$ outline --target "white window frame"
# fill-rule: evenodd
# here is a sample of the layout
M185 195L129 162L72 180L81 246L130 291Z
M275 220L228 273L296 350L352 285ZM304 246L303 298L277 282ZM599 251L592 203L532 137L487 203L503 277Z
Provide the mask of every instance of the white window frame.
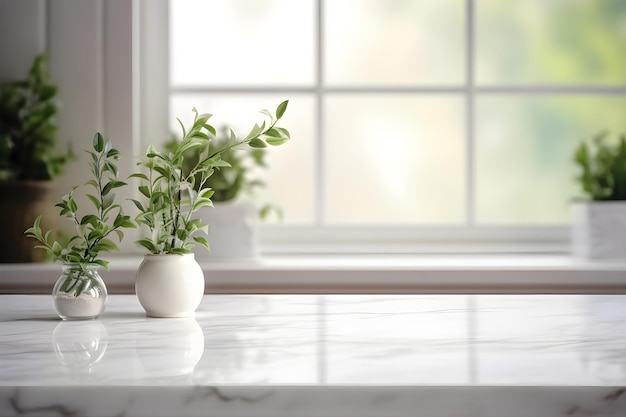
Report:
M262 226L260 232L261 253L270 255L324 253L567 253L569 249L569 225L535 226L479 226L475 225L474 200L474 159L475 148L474 115L476 95L523 94L535 95L548 94L626 94L625 87L534 85L525 86L505 85L490 87L476 86L474 80L474 46L475 0L466 0L465 59L465 84L460 86L390 87L328 87L323 82L323 35L321 18L325 0L317 0L316 17L316 81L313 87L292 88L283 86L245 87L222 86L218 87L171 87L169 83L167 47L161 47L169 44L168 0L142 1L140 9L141 29L139 33L142 48L141 59L142 137L165 137L168 127L170 93L197 92L228 94L253 93L311 93L316 96L317 104L315 119L319 134L316 142L315 183L316 218L313 226ZM324 195L324 162L320 156L324 154L323 121L325 94L338 92L363 93L420 93L461 94L466 102L466 158L465 187L467 206L465 214L465 225L452 227L402 226L361 227L357 226L336 227L323 225Z
M207 290L212 293L536 293L626 293L626 264L623 260L609 261L585 261L567 256L568 227L524 228L499 227L489 228L326 228L322 227L290 228L273 227L263 229L264 254L273 254L250 262L202 262L202 267L207 277ZM88 7L86 16L64 1L53 5L62 8L47 18L51 28L40 28L55 40L50 45L63 51L57 64L66 81L74 86L66 100L83 111L80 118L73 117L68 136L90 141L94 126L113 132L128 154L139 155L145 148L140 138L146 141L169 133L167 51L168 33L162 29L167 25L167 0L132 0L133 65L128 62L129 46L122 37L130 31L128 3L123 0L98 0ZM0 264L0 293L50 293L50 276L58 273L58 264ZM133 293L135 273L143 254L130 238L131 247L111 257L111 269L106 278L110 291ZM50 31L68 22L83 27L100 47L92 48L88 42L83 51L69 48ZM98 81L72 79L73 71L84 72L85 65L97 65L106 63L101 72L95 75ZM580 89L576 93L606 93L605 89ZM124 170L134 167L132 158L125 158ZM51 5L41 0L42 16ZM75 149L85 148L89 144L76 141ZM610 90L626 94L626 87ZM133 69L131 89L128 71ZM295 254L295 256L275 256L281 253ZM316 252L321 255L304 256ZM94 87L100 93L92 94ZM554 92L542 87L541 91Z

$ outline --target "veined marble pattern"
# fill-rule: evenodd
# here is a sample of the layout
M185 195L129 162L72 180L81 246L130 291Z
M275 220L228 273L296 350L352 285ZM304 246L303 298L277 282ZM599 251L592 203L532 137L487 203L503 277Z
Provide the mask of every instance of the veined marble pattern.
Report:
M110 295L104 315L96 321L62 322L55 316L49 296L1 295L0 300L0 416L23 415L63 416L68 415L182 416L187 415L230 416L482 416L489 417L626 416L626 296L592 295L206 295L194 319L147 319L134 296Z

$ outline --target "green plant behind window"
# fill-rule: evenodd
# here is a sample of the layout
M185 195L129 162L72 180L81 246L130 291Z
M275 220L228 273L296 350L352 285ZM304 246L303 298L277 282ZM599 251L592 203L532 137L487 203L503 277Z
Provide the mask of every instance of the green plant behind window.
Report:
M592 200L599 201L626 200L626 135L622 135L616 144L607 143L607 132L602 132L594 137L590 146L584 142L580 144L575 153L574 159L583 172L576 178L583 190Z
M267 168L265 160L265 149L249 148L239 149L227 148L221 155L221 160L226 162L231 166L217 168L204 184L204 188L210 188L214 193L211 198L213 202L226 202L234 200L246 193L251 194L255 188L266 186L263 181L251 178L251 168L256 167ZM186 150L183 155L184 159L182 169L183 175L188 175L200 160L203 149L198 147ZM215 138L210 145L214 149L224 148L230 136L228 128L224 127L221 131L221 135ZM180 145L180 141L174 137L166 145L166 151L175 153ZM196 180L194 184L194 191L199 191L200 181L199 174L196 174Z
M56 97L57 87L49 81L46 59L44 55L39 55L35 59L26 79L0 85L0 180L49 180L62 173L64 166L72 157L71 152L55 153L57 125L56 117L58 109Z

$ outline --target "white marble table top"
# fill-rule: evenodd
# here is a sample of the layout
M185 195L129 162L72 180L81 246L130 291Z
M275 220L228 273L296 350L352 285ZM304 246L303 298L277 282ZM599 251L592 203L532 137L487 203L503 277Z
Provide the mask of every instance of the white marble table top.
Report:
M133 295L110 295L104 315L96 321L62 322L55 316L49 296L0 295L0 416L20 415L231 416L454 416L542 417L559 416L626 416L626 295L206 295L194 319L148 319Z

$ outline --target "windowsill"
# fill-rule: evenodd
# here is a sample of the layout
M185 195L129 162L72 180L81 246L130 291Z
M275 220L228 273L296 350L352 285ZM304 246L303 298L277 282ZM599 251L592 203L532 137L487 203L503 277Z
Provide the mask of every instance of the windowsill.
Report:
M206 291L210 293L626 293L626 260L591 261L576 259L566 255L347 255L299 256L269 256L253 260L233 261L199 261L205 272ZM27 293L48 292L58 277L59 265L49 264L0 264L0 293ZM141 256L111 257L111 270L101 272L111 293L132 293L134 289L134 274L141 261Z

